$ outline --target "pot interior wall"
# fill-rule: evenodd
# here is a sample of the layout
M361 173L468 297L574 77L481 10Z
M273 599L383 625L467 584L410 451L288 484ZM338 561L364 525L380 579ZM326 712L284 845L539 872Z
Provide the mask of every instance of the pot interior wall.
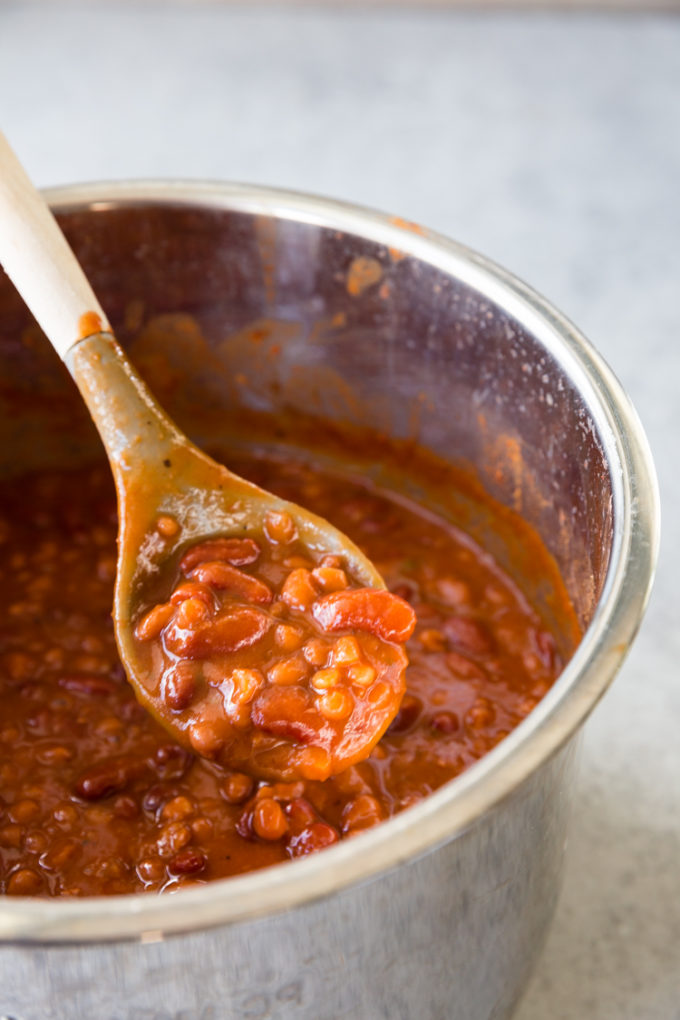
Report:
M356 438L350 457L379 482L387 480L385 463L362 463L360 430L368 428L401 442L401 454L415 443L474 475L489 494L533 525L555 558L582 627L588 624L604 582L614 529L610 472L592 419L563 367L517 322L482 295L426 263L351 235L289 220L193 207L149 205L72 210L61 215L62 223L120 339L168 411L202 445L262 438L269 415L277 415L277 428L266 435L268 444L286 443L301 430L312 436L318 417L350 427ZM26 312L8 280L1 277L0 292L0 473L6 476L29 467L80 463L100 454L98 440L68 376ZM464 516L468 528L509 568L507 543L487 529L481 502L470 486L465 509L439 485L438 510ZM548 607L551 593L538 592Z

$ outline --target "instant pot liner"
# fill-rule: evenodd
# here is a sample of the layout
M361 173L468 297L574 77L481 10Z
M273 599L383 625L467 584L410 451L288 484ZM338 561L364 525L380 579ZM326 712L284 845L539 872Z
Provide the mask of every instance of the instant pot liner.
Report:
M484 490L534 525L557 561L582 625L588 622L605 579L613 526L613 506L604 451L576 386L567 387L550 352L537 353L535 341L517 321L485 297L429 267L426 280L421 262L396 249L309 225L223 211L151 207L64 214L59 218L121 341L167 410L191 437L210 446L221 440L246 442L255 429L266 438L267 420L258 423L255 414L285 416L283 441L318 434L314 416L414 443L475 474ZM3 472L15 470L17 445L20 465L88 460L98 445L65 371L13 293L13 307L1 323L3 375L2 396L9 412L2 420ZM570 449L562 449L566 435L572 437ZM394 448L387 457L403 459Z
M507 541L516 513L537 531L556 560L585 636L560 680L526 722L476 766L424 802L358 839L305 860L163 898L139 896L74 903L19 901L0 903L0 1009L24 1019L58 1016L65 1000L73 1017L243 1017L439 1017L470 1020L506 1017L523 988L550 921L559 885L577 728L608 684L637 628L649 589L657 542L655 482L646 443L634 413L608 369L568 322L520 283L467 250L393 219L323 200L236 185L99 185L53 194L62 224L124 346L178 425L203 444L317 445L320 418L326 420L324 442L381 486L403 472L415 496L464 525L526 588L531 550ZM80 465L98 455L98 439L63 367L35 328L6 278L0 278L0 471L5 476L48 464ZM507 529L488 530L482 489L507 509ZM553 626L550 579L532 598ZM560 620L564 649L575 644L574 620ZM441 483L450 471L456 494ZM74 944L39 949L39 942Z

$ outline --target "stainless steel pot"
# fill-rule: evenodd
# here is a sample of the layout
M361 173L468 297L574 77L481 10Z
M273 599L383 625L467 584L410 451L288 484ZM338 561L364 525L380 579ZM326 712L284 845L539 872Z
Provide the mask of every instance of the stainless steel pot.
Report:
M571 324L529 288L476 254L417 227L361 209L292 193L220 184L131 183L66 188L49 195L123 341L140 315L190 312L207 339L210 367L183 361L179 341L163 352L171 373L186 373L186 387L171 386L163 398L183 426L185 390L200 394L213 423L236 408L313 412L408 436L452 462L473 465L485 488L536 526L560 567L586 634L558 682L525 722L477 765L422 803L366 834L307 859L165 897L135 896L68 902L5 898L0 904L0 1011L19 1020L133 1020L225 1020L233 1018L499 1020L512 1012L543 942L558 894L577 738L580 727L618 669L640 622L652 577L658 538L658 499L650 451L635 413L610 370ZM26 341L24 309L7 281L0 279L0 468L83 457L97 443L47 348ZM246 325L267 321L265 346L244 341Z

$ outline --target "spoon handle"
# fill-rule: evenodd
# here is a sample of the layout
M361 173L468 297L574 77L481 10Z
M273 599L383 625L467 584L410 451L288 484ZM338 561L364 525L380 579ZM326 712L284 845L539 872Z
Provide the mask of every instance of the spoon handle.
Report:
M105 446L115 473L143 471L146 464L166 461L179 447L188 448L190 444L160 407L119 346L87 279L52 213L30 180L4 136L0 131L0 262L59 355L66 363L86 403Z
M162 409L111 333L97 334L86 338L73 346L67 358L67 364L102 438L115 475L120 469L128 476L136 472L147 473L151 466L175 457L178 449L195 449Z
M2 132L0 130L0 262L62 359L78 341L91 334L110 330L107 320L82 270L50 210L30 180Z

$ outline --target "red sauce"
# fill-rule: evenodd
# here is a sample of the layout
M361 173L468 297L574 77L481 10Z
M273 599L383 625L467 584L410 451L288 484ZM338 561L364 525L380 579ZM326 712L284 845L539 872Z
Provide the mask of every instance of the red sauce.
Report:
M79 896L168 889L245 872L309 853L354 835L426 797L487 752L527 715L553 682L562 665L554 639L513 582L463 532L402 499L368 489L361 480L327 474L298 462L254 461L239 464L228 452L222 459L254 481L325 516L357 542L378 567L392 592L412 605L418 623L407 644L406 690L398 714L370 756L322 782L311 779L270 783L196 756L174 742L137 703L118 662L110 614L115 566L116 505L108 468L38 474L1 485L0 561L4 583L0 599L0 892L21 895ZM322 625L333 657L348 619L331 601ZM547 553L536 552L535 571L554 573ZM207 583L191 576L196 566L186 560L181 583Z

